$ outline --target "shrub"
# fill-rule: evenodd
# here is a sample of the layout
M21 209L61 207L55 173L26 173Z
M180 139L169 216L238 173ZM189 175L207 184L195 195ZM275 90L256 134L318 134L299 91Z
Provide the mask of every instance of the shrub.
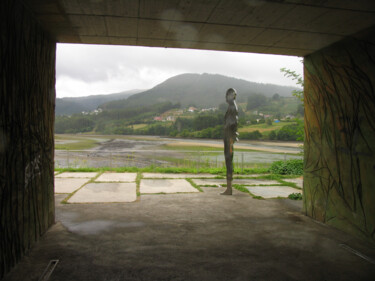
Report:
M239 138L241 139L256 140L260 140L258 139L262 138L262 134L258 131L260 130L255 130L257 131L249 132L241 132Z
M296 175L302 175L303 173L303 160L301 159L290 159L292 160L282 161L277 161L271 164L270 171L272 174L289 175L289 174Z
M295 120L296 124L290 124L283 127L279 130L277 134L277 138L278 140L291 141L303 141L304 137L304 123L300 120Z
M302 200L302 194L300 193L293 193L289 195L288 198L292 200Z
M275 140L277 135L276 134L275 130L274 130L270 132L268 137L269 137L270 140Z

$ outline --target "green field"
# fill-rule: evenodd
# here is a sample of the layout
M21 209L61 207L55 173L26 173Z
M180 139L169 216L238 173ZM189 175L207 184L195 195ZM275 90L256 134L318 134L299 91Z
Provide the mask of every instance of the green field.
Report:
M292 124L295 124L295 122L290 122L282 121L278 123L274 123L273 121L272 125L267 125L266 123L251 125L245 126L241 128L238 129L239 132L253 132L258 130L262 135L268 135L271 131L280 129L284 126Z
M90 149L98 145L98 140L90 136L85 135L80 137L75 135L71 135L63 134L65 135L57 134L55 136L55 149L58 150L79 150ZM105 138L104 136L102 137L109 140L111 138Z

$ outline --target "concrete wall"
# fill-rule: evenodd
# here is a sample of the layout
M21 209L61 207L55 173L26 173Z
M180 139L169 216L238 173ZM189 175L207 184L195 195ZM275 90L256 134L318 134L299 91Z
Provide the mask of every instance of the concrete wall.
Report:
M55 42L47 34L42 31L27 9L22 6L20 1L2 0L0 4L0 52L1 56L0 73L0 197L0 279L22 256L32 245L54 222L53 168L54 154L53 130L54 122L55 84Z
M305 130L306 134L305 147L304 203L304 210L308 216L331 225L362 238L375 242L375 48L373 32L364 39L352 39L343 41L330 47L305 57Z

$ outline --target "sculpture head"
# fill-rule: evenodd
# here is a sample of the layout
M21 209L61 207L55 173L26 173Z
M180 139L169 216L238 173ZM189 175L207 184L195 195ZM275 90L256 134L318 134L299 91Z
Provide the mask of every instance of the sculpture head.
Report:
M226 102L229 103L233 103L236 98L236 96L237 94L235 89L231 88L229 88L226 93Z

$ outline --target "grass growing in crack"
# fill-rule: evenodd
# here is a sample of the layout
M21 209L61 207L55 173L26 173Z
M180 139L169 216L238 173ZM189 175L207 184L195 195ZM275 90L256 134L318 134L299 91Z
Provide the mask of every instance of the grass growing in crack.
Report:
M296 185L298 184L294 183L281 180L279 180L281 186L286 186L291 187L298 190L301 190L301 188Z
M141 195L140 190L140 184L141 180L143 177L142 173L140 172L138 172L136 178L136 193L138 198Z
M264 198L260 196L257 196L252 193L246 188L245 187L244 185L236 184L231 185L237 190L242 192L247 193L253 197L254 199L258 199L263 200Z
M198 169L194 167L157 167L152 165L150 166L141 168L135 167L127 167L109 168L111 167L91 168L86 167L78 168L55 168L55 171L62 172L103 172L107 171L120 172L146 172L169 173L189 173L196 174L203 173L214 174L220 177L225 176L226 172L225 167L217 168L205 168L201 167ZM244 169L244 173L249 174L263 174L268 172L268 169L264 168L254 168L250 169ZM240 169L236 169L234 174L240 174Z
M75 194L86 185L92 183L96 182L94 181L103 173L98 173L95 177L91 178L88 182L85 183L77 189L71 193L65 198L61 201L61 204L71 204L67 201Z
M195 188L201 192L203 192L203 191L199 185L195 184L191 178L186 178L186 182L187 181Z

